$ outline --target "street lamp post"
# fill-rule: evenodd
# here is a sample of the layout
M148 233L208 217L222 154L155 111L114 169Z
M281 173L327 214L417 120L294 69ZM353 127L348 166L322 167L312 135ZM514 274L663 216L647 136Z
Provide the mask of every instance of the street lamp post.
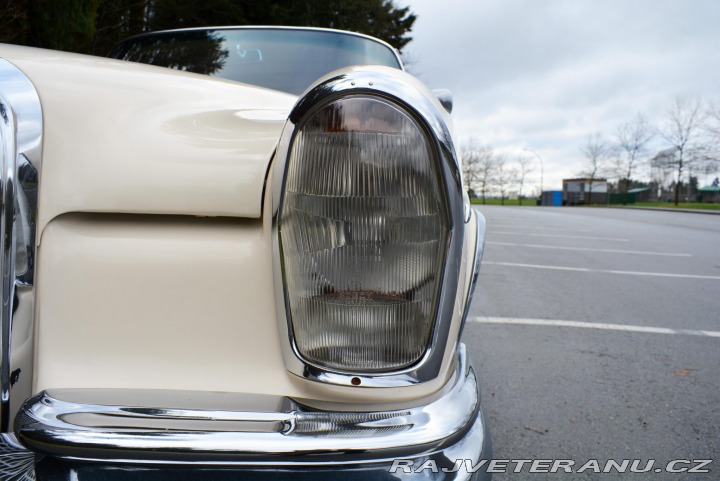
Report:
M538 153L531 149L525 148L523 149L533 154L538 160L540 162L541 170L540 188L541 192L541 199L542 197L543 189L544 167L542 158Z

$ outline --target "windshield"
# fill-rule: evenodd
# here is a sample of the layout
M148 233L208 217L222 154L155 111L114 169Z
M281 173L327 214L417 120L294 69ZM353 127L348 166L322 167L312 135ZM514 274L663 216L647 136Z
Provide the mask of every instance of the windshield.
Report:
M339 68L356 65L382 65L397 68L401 68L395 52L384 44L372 39L348 33L316 30L263 28L265 29L226 29L174 31L143 35L125 40L114 49L110 56L119 59L167 67L256 85L298 95L320 77Z

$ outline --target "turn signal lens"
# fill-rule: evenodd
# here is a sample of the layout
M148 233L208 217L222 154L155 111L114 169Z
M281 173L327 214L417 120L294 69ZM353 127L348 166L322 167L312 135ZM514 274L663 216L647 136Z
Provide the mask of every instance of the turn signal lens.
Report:
M383 99L362 95L342 98L315 111L297 127L288 160L279 225L286 297L296 349L305 360L315 365L343 372L366 373L397 371L418 362L428 349L435 319L449 229L446 205L437 158L423 129L413 117L401 108Z

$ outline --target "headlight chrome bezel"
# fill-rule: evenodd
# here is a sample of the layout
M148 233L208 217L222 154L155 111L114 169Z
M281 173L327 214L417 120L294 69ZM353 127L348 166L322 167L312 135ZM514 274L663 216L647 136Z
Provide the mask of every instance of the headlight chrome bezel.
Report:
M290 372L306 379L337 385L371 387L395 387L417 384L437 378L441 370L455 317L456 297L459 287L466 217L459 163L454 144L441 107L429 91L413 84L416 80L404 72L382 67L357 67L323 78L301 97L291 112L280 140L273 167L272 198L274 256L274 272L278 282L276 290L276 303L281 340L287 339L287 343L283 343L283 353L286 366ZM447 210L448 233L435 316L429 343L424 355L412 365L395 371L358 373L318 366L304 358L297 348L290 317L282 264L278 225L280 208L283 202L284 185L290 152L299 126L317 110L343 98L352 96L375 97L393 105L414 118L423 129L429 140L432 153L437 159L440 172L440 187L445 196L444 203Z

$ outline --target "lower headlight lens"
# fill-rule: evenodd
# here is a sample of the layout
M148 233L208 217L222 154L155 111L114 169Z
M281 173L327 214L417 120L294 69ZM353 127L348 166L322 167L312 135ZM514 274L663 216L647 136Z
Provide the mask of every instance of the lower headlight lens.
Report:
M337 100L315 111L298 126L289 155L279 225L286 296L296 349L303 358L313 364L342 372L367 373L394 371L410 366L422 358L429 345L435 318L445 252L449 234L447 211L437 159L424 131L417 121L401 108L383 99L359 95Z

